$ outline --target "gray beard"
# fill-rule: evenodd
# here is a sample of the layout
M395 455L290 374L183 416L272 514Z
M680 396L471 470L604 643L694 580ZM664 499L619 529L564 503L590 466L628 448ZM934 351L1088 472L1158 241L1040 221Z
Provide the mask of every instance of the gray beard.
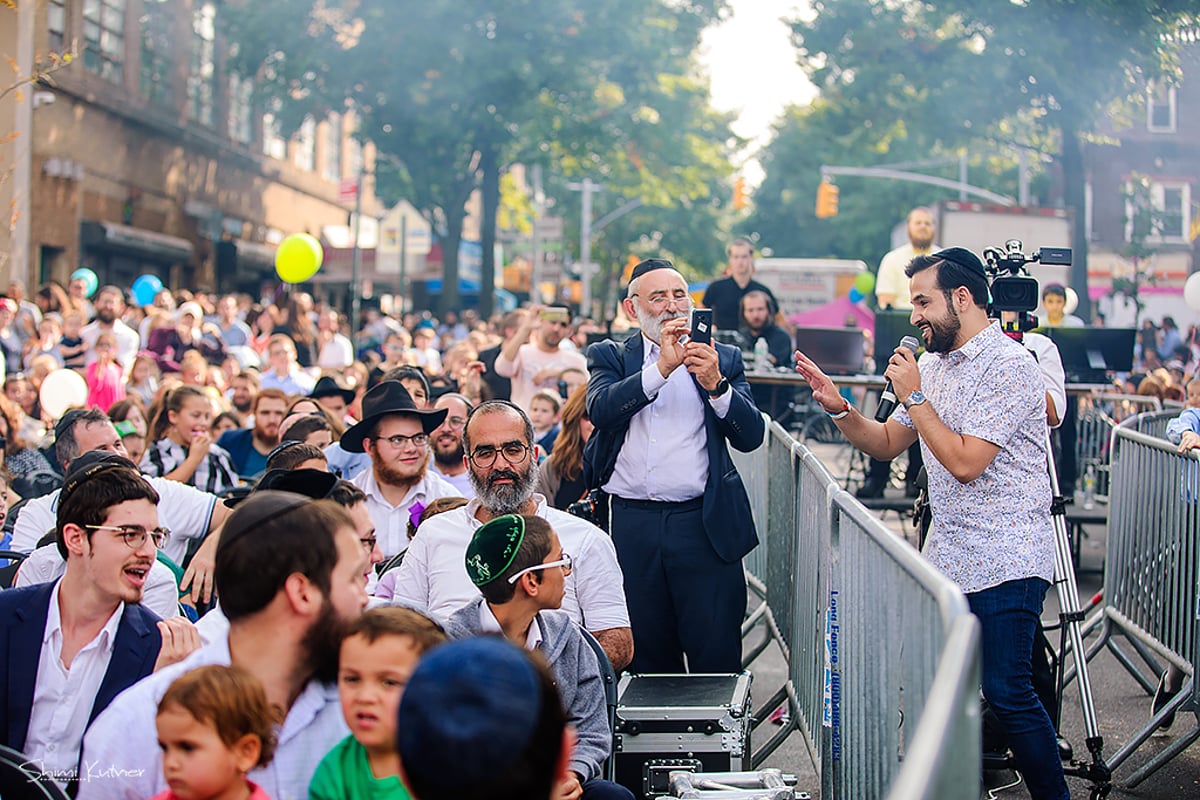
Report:
M482 505L495 516L518 513L532 498L538 477L538 465L532 462L529 469L524 475L512 469L498 470L490 473L487 480L491 480L501 476L507 477L516 476L514 483L506 485L494 486L479 478L474 470L468 470L471 485ZM498 455L499 460L504 457Z
M673 311L665 311L656 316L649 311L645 311L639 304L637 308L637 318L639 326L644 335L652 341L661 345L661 332L663 323L670 319L679 318L687 316L687 312Z

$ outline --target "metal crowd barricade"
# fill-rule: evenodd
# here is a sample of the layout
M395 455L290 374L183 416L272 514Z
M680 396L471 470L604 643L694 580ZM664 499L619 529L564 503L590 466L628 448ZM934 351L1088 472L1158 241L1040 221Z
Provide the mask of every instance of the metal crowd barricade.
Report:
M1114 428L1123 421L1144 412L1157 410L1161 407L1158 399L1154 397L1095 391L1078 396L1076 456L1080 480L1085 472L1088 464L1096 466L1096 496L1107 497L1109 493L1110 475L1109 467L1111 439Z
M1088 650L1089 659L1106 646L1144 688L1151 691L1158 675L1147 677L1118 644L1117 635L1125 637L1155 671L1159 669L1154 656L1180 669L1187 677L1183 690L1111 757L1108 765L1115 770L1156 731L1161 720L1174 711L1198 711L1200 698L1194 672L1198 656L1200 613L1197 590L1200 523L1200 457L1196 451L1180 455L1173 444L1144 431L1164 429L1170 414L1158 413L1131 419L1117 427L1112 438L1112 481L1101 637ZM1200 715L1195 725L1131 774L1124 782L1134 787L1200 737Z
M776 642L788 663L788 682L755 713L759 721L785 701L790 715L781 729L753 754L756 768L792 733L799 730L822 783L823 798L885 797L891 785L924 787L913 796L893 787L893 797L977 798L980 781L980 737L978 691L978 626L959 590L840 487L818 458L777 424L771 422L764 446L752 454L732 453L750 495L761 543L745 562L751 590L765 601L750 613L744 634L762 623L767 629L766 641L748 656L747 663Z

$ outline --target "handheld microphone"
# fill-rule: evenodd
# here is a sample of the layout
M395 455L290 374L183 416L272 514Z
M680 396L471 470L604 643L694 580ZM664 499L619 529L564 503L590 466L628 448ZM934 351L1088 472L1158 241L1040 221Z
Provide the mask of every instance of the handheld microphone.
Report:
M885 422L892 414L897 403L897 398L894 391L892 381L889 379L882 393L875 415L875 420L879 422ZM900 346L905 347L916 354L920 345L919 339L912 336L904 336L900 342Z

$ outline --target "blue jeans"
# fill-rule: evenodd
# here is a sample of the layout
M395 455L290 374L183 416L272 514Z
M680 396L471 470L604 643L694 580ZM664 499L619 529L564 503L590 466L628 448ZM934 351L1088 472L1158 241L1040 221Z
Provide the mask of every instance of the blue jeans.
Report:
M1033 688L1031 663L1036 627L1049 584L1041 578L1032 577L1008 582L966 595L971 611L981 622L983 695L1005 729L1018 767L1034 800L1069 800L1070 794L1066 785L1053 726Z

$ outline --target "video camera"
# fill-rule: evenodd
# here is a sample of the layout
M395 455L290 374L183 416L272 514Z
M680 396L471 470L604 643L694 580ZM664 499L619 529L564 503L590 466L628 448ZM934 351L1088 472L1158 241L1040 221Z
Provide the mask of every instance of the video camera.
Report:
M1017 314L1017 321L1001 323L1005 332L1011 334L1021 334L1038 327L1038 320L1031 312L1037 308L1040 302L1038 281L1030 276L1025 264L1038 263L1049 265L1071 266L1073 252L1068 248L1044 247L1027 257L1023 252L1021 240L1012 239L1005 242L1004 248L986 248L983 252L990 291L988 310L989 318L1001 318L1001 312L1013 312Z

